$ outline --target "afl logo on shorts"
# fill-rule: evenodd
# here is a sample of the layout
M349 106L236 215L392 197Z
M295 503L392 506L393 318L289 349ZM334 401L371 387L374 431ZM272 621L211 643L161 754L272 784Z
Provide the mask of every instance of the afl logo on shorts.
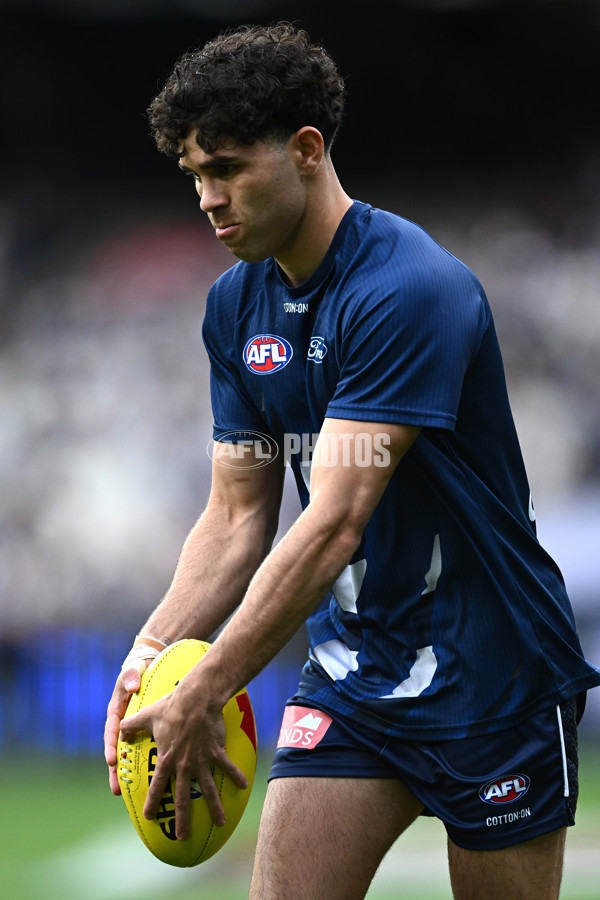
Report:
M484 802L496 805L501 805L511 803L521 798L528 791L530 784L530 780L528 776L519 774L511 774L489 782L479 790L479 798Z
M287 365L293 356L293 349L288 341L280 337L266 334L254 336L247 342L244 348L244 361L247 368L255 374L270 374L279 371Z

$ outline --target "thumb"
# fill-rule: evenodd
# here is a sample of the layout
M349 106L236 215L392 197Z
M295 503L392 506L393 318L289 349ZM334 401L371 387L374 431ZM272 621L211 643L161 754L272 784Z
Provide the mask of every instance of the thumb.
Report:
M123 719L120 724L121 736L125 739L129 738L139 731L149 731L151 734L151 717L147 714L147 710L145 709Z
M141 675L145 672L148 665L151 661L150 659L135 658L130 660L126 660L121 671L122 682L125 689L130 693L134 693L138 691L141 685Z
M141 682L141 676L139 671L135 668L129 668L122 672L122 680L125 690L129 693L135 693L140 690Z

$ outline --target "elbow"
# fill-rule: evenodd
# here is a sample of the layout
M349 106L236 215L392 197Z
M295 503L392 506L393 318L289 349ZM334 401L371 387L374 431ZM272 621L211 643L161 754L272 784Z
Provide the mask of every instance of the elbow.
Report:
M356 527L353 523L341 522L336 526L326 530L319 557L324 582L328 587L333 584L352 559L359 547L362 539L362 529Z
M279 518L277 514L274 518L268 518L263 520L262 541L262 554L263 558L269 553L275 540L277 534L279 523Z
M364 529L364 523L346 519L340 522L335 530L333 539L339 547L340 553L350 559L359 547L362 540Z
M259 561L267 555L271 548L277 534L279 523L279 510L277 506L266 501L250 505L241 506L227 503L217 503L209 501L206 510L197 524L207 527L225 543L239 543L252 548Z
M329 515L321 519L318 526L319 540L313 532L312 539L317 545L321 544L321 549L332 562L334 567L345 566L353 556L360 545L364 531L365 523L347 514L342 516Z

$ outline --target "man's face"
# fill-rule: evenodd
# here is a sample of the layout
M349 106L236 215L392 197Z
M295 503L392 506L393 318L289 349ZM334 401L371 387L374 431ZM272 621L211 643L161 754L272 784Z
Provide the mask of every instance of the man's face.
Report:
M248 262L257 262L272 256L283 261L293 254L295 238L300 228L305 210L306 197L302 178L298 170L292 142L278 144L258 141L251 145L221 146L213 153L206 153L196 142L196 132L191 132L183 143L179 167L193 175L202 210L207 213L217 236L236 257Z

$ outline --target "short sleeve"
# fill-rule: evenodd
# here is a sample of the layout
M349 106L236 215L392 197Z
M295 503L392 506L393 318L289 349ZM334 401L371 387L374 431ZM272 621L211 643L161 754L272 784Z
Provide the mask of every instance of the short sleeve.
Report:
M437 257L394 285L373 280L356 290L342 325L340 377L327 409L327 416L335 418L351 418L364 421L385 421L454 430L464 375L485 329L487 303L482 288L469 270L439 247Z

